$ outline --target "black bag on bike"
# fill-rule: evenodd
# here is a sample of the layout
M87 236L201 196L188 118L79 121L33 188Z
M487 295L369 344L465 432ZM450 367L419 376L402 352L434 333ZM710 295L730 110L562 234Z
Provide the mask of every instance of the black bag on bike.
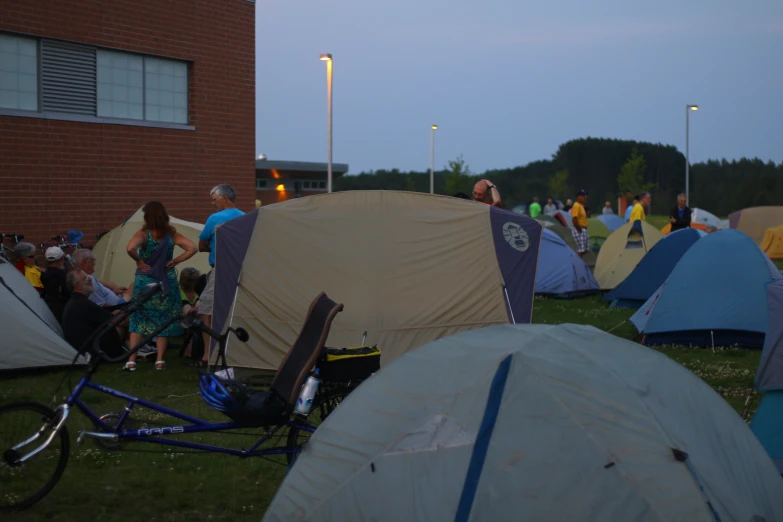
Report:
M317 364L321 378L326 382L345 383L365 380L380 369L381 350L374 346L362 346L338 348L326 347Z

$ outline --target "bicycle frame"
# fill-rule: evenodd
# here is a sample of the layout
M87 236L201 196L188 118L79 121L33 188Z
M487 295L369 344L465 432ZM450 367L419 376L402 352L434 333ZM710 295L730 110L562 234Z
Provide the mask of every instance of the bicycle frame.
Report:
M313 433L315 428L304 423L298 423L289 419L284 419L247 450L242 450L159 437L161 435L176 435L203 432L218 432L249 427L235 422L223 423L212 423L98 384L92 383L88 376L83 376L67 400L68 406L75 406L97 426L105 431L93 432L82 432L79 437L79 442L86 436L93 438L110 439L114 441L133 441L167 445L210 452L227 454L242 457L279 455L298 452L284 447L257 449L274 436L277 432L286 427L294 427ZM80 399L80 394L86 387L114 397L128 400L124 410L117 422L116 426L109 426ZM123 426L136 405L180 419L190 424L126 430Z
M160 435L173 435L202 432L215 432L247 428L249 427L236 422L222 423L212 423L92 382L91 378L102 362L101 357L96 357L71 393L65 404L70 408L75 406L103 431L95 432L82 431L76 442L80 442L86 437L116 441L123 440L163 444L197 450L234 455L242 457L278 455L297 452L286 448L258 449L262 444L270 439L279 431L287 426L294 427L313 433L316 429L304 423L298 423L289 419L284 419L246 451L242 450L156 437ZM86 387L114 397L129 400L115 427L108 425L80 399L81 393ZM172 416L191 424L185 425L174 425L148 429L126 430L121 429L136 404L148 409ZM139 342L139 347L144 345L172 324L188 316L178 315L160 325ZM218 359L223 358L223 364L225 368L225 338L219 338ZM91 340L95 342L105 333L106 329L99 329Z

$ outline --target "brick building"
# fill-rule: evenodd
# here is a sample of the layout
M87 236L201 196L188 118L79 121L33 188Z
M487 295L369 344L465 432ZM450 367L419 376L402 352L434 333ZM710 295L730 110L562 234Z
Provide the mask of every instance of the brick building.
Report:
M256 163L256 198L263 206L295 198L318 194L327 192L328 163L289 161L276 161L265 159L258 159ZM348 172L349 168L348 164L332 163L332 170L333 181Z
M19 232L34 242L75 229L85 233L84 244L93 245L97 234L118 225L151 198L163 202L173 216L203 223L211 212L209 189L220 182L232 183L238 193L238 206L245 211L255 208L255 1L249 0L73 0L65 2L4 1L0 22L0 232Z

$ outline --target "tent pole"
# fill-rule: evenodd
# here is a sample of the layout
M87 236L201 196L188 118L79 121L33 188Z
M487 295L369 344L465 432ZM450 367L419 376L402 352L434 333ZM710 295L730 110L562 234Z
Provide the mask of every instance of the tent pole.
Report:
M504 292L508 307L510 315L511 315L512 324L516 324L515 318L514 317L513 312L508 294L506 286L504 284L503 290L504 288Z

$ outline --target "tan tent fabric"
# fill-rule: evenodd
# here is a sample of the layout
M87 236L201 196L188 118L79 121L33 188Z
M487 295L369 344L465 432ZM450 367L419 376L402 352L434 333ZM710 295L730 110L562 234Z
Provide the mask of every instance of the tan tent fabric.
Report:
M363 331L368 331L367 344L379 344L384 366L407 351L447 335L491 325L509 323L502 278L490 227L489 205L447 197L396 191L351 191L296 199L260 208L241 272L233 312L227 321L234 327L246 327L251 337L246 344L230 340L226 360L232 366L276 369L298 334L311 300L321 291L346 306L333 323L327 346L354 346L360 343ZM221 270L220 249L218 245L216 272ZM532 247L526 254L533 255L538 256Z
M767 229L776 227L783 224L783 206L766 206L764 207L754 207L741 210L730 215L731 228L739 230L753 239L757 244L761 244Z
M96 258L96 271L94 276L102 281L110 281L123 286L130 286L133 281L136 268L134 261L127 255L126 250L127 245L134 233L141 229L143 225L143 213L140 208L136 213L123 224L113 229L99 240L93 248L93 252ZM203 229L203 224L186 221L170 216L170 223L180 233L198 245L198 236ZM211 270L208 261L208 253L199 253L176 268L180 271L187 267L194 267L204 274ZM174 252L174 258L184 251L175 245Z
M629 275L644 256L656 243L664 237L660 231L645 221L638 221L642 228L642 235L633 229L633 222L627 223L611 234L604 243L598 255L594 273L596 280L602 290L612 290Z
M783 225L773 228L767 229L761 244L761 249L772 259L783 259Z

